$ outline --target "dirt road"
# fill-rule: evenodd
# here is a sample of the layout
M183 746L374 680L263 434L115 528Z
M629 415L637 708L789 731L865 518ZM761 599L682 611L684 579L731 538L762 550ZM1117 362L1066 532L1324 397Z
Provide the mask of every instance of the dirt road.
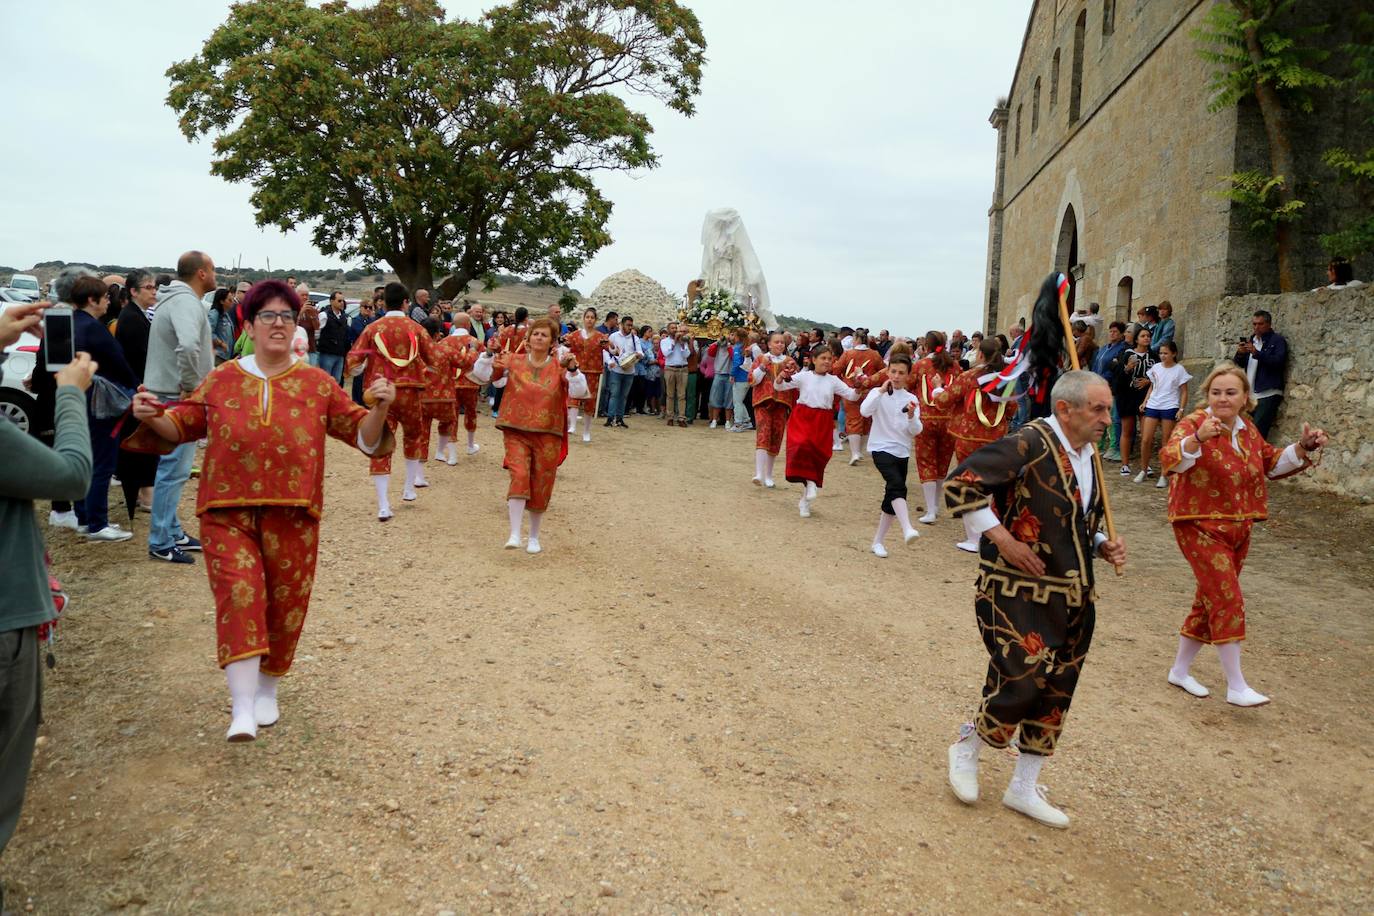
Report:
M1041 777L1075 821L1066 833L1043 828L1000 806L1012 757L984 753L982 803L963 808L945 786L945 749L975 704L986 660L972 616L973 558L954 551L959 525L947 517L883 561L867 552L882 483L871 465L835 465L811 520L797 518L795 485L769 492L750 486L752 436L666 428L644 417L575 449L562 470L538 557L501 549L505 523L499 437L482 417L483 451L454 468L430 463L431 488L387 525L377 524L363 459L332 442L318 581L295 670L282 688L283 721L250 745L226 745L227 693L213 662L212 612L203 566L172 568L144 559L145 515L132 543L96 546L54 535L54 562L74 599L47 684L46 721L21 828L3 858L8 903L44 912L360 912L735 911L1368 912L1374 905L1374 805L1369 754L1374 663L1370 511L1276 487L1273 523L1258 531L1244 583L1251 608L1246 674L1275 703L1255 711L1190 698L1164 682L1193 582L1163 519L1163 492L1110 480L1132 559L1126 577L1102 582L1098 628L1062 746ZM1214 653L1194 668L1204 684L1223 686Z

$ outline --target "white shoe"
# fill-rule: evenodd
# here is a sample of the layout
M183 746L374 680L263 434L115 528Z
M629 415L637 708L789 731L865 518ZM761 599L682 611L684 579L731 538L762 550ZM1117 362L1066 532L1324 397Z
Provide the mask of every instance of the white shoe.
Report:
M771 478L764 478L764 487L768 489L775 488L775 481Z
M962 541L955 544L956 548L963 551L975 554L979 554L979 544L976 542Z
M903 535L905 544L909 544L920 537L919 531L913 528L913 529Z
M854 455L848 462L849 466L854 466L862 461L862 456Z
M1167 679L1168 683L1182 689L1191 695L1198 698L1209 697L1210 691L1191 675L1179 677L1170 669Z
M1233 705L1241 707L1255 707L1265 705L1270 702L1270 698L1247 686L1243 691L1236 691L1228 689L1226 699L1227 703Z
M934 524L937 518L936 514L928 513L919 518L918 522L929 525Z
M569 426L566 433L572 434L576 432L576 422L575 422Z
M591 435L589 431L584 431L582 438L582 443L590 443L592 440Z
M78 522L74 511L70 510L66 512L61 512L51 511L49 517L49 523L51 527L64 528L74 530L78 530Z
M133 538L133 532L124 530L112 525L109 525L97 531L87 533L86 536L89 540L96 541L123 541Z
M762 478L758 476L752 477L752 483L756 486L762 486Z
M76 528L77 533L84 536L88 534L89 530L87 525L78 524Z
M532 537L527 540L526 552L529 554L539 554L542 549L538 539Z
M1069 826L1070 820L1068 816L1047 801L1045 787L1037 784L1029 795L1015 792L1010 786L1004 794L1002 801L1004 805L1043 824L1054 828L1063 829Z
M423 478L420 478L415 481L414 485L416 489L424 488L428 488L429 484L427 480Z
M1142 470L1133 478L1134 483L1139 484L1144 483L1146 479L1146 472Z
M799 503L799 509L800 517L805 518L811 518L811 509L809 500L802 498Z
M1156 489L1167 489L1169 485L1167 476L1160 476L1155 485Z
M472 455L477 454L480 450L481 446L475 443L468 446L466 450L468 455Z
M845 449L842 443L838 443L832 446L832 452L841 452Z
M955 742L948 748L948 781L957 799L966 804L975 804L979 798L977 747L972 743L982 740L974 735Z
M394 514L390 508L386 508L384 509L380 509L378 513L378 518L379 522L385 522L393 518Z
M711 420L708 429L714 429L718 427L718 421L714 420Z
M413 501L417 500L418 496L413 490L403 491L402 497L404 501Z
M520 536L518 535L512 535L504 545L504 549L518 549L521 545Z
M447 450L447 453L444 460L447 465L451 466L455 466L458 464L458 460L456 446L450 445Z
M244 716L233 719L226 735L228 742L244 742L256 740L257 724L252 716Z
M804 493L806 499L809 501L815 500L818 495L818 488L814 482L806 482Z
M888 558L888 553L883 544L874 542L871 546L871 549L874 555L881 558Z
M271 727L279 721L280 714L278 704L275 698L264 695L260 695L255 698L254 709L254 717L258 727Z

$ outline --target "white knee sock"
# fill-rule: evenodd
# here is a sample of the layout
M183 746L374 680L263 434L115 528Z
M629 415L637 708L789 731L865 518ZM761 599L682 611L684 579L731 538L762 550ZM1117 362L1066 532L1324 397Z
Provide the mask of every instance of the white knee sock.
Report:
M579 414L579 409L576 407L569 407L567 410L568 430L570 433L575 431L577 421Z
M910 517L908 505L906 499L894 499L892 502L893 513L900 526L904 536L908 534L913 530L913 526Z
M848 442L852 458L859 458L861 454L862 437L857 435L849 435Z
M436 460L443 460L446 458L449 441L449 437L445 435L439 434L437 441Z
M940 481L932 481L922 483L922 491L925 502L925 512L921 520L928 523L934 521L938 516Z
M259 670L257 692L254 704L254 714L257 725L263 727L275 724L279 718L279 709L277 701L277 688L281 677L264 674Z
M518 543L520 536L526 500L513 498L508 500L508 511L510 526L510 541Z
M544 512L529 511L529 536L530 540L538 540L544 514Z
M880 512L878 525L874 540L874 544L881 544L886 536L895 517L895 516Z
M228 736L243 735L255 737L257 724L254 715L254 707L258 689L261 656L255 656L226 664L224 669L232 703L231 722Z
M1030 796L1034 794L1040 772L1045 760L1043 756L1023 752L1018 756L1010 786L1010 791L1017 795Z
M405 471L404 494L413 494L415 482L422 477L421 470L421 462L417 459L405 459Z
M809 480L805 482L805 498L809 501L816 500L818 493L818 488L815 482Z
M1178 649L1175 661L1171 670L1179 678L1186 678L1189 674L1191 665L1203 646L1203 643L1185 636L1180 636Z
M761 483L765 475L765 468L767 456L766 450L760 449L755 449L756 467L755 474L753 480L757 483Z
M765 453L766 457L765 472L765 480L772 480L774 475L774 469L777 456Z
M591 435L593 415L589 414L582 418L584 423L583 434L584 441L591 441Z
M867 452L869 437L866 435L860 437L860 453L862 454Z
M1216 646L1223 671L1227 681L1228 691L1234 691L1238 692L1246 690L1248 686L1242 673L1240 661L1241 653L1241 642L1230 642Z
M388 490L389 486L390 475L371 475L376 491L379 512L389 512L390 510Z

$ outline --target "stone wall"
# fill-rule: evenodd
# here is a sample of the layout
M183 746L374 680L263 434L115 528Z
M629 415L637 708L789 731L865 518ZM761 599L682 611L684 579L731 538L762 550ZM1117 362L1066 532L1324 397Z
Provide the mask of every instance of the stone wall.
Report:
M1374 503L1374 287L1367 286L1352 290L1323 290L1298 294L1236 296L1194 306L1180 327L1185 363L1196 380L1190 393L1195 401L1201 401L1200 383L1217 361L1232 359L1238 338L1249 333L1252 312L1262 309L1272 312L1275 329L1286 338L1290 348L1289 367L1285 397L1271 441L1288 443L1297 437L1304 421L1327 430L1332 439L1320 466L1293 480L1299 485Z

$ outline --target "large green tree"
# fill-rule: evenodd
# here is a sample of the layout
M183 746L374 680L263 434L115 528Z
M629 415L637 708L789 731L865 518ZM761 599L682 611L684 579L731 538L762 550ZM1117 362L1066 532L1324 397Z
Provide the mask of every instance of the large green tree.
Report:
M433 287L436 276L449 275L440 290L448 296L497 271L569 279L611 239L606 228L612 205L593 183L596 172L655 167L649 119L626 102L636 96L654 99L689 117L699 88L705 44L697 17L674 0L511 0L475 21L447 20L437 0L385 0L362 8L337 0L314 8L302 0L250 0L237 3L195 57L171 66L169 101L187 138L214 136L212 174L250 184L258 223L288 230L306 223L320 252L372 263L386 261L410 287Z

